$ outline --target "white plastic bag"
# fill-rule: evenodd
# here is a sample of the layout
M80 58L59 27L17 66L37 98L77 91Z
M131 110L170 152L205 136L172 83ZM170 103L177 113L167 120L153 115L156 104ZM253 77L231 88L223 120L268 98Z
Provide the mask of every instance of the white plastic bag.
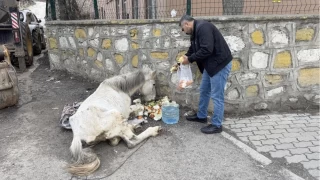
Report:
M177 74L178 72L178 89L180 90L186 88L191 88L192 86L193 80L191 68L190 64L182 65L182 63L179 67Z

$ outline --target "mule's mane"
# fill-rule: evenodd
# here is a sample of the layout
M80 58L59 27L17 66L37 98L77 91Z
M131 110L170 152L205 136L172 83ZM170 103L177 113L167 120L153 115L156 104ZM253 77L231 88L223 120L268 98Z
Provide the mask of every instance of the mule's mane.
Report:
M138 71L134 72L120 75L112 77L103 81L104 86L105 85L108 85L112 87L122 91L129 94L133 93L135 93L131 91L135 91L142 86L145 81L145 77L143 73L144 72Z

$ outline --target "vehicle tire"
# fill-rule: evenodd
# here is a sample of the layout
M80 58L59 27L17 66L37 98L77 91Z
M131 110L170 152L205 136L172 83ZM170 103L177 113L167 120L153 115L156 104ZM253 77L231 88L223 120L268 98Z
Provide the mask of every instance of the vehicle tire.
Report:
M33 63L33 49L32 36L29 28L27 24L22 22L20 22L22 30L22 39L25 55L25 60L26 66L31 66Z
M41 44L41 40L40 29L36 28L32 34L32 36L34 44L33 49L34 51L34 55L37 55L41 54L41 49L42 51Z
M45 31L41 30L42 31L41 40L41 45L43 50L46 49L46 42L44 34L44 32Z

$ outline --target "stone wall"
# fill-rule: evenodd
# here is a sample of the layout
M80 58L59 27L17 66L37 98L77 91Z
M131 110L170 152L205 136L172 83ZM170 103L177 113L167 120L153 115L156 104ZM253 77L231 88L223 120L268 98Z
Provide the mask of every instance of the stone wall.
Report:
M232 70L226 86L226 111L232 112L258 110L279 110L317 108L320 101L319 90L320 79L319 20L319 16L313 15L304 16L300 15L294 16L257 16L201 17L214 23L224 36L230 47L234 58L232 62ZM196 108L199 96L198 89L201 79L201 74L194 63L192 67L194 76L194 88L178 92L175 84L177 77L175 73L171 74L169 70L179 57L185 53L190 44L188 36L183 33L178 25L178 19L164 19L162 20L137 20L103 21L99 20L81 21L51 21L46 23L49 48L49 53L51 69L61 69L98 81L119 74L128 72L140 68L151 68L157 70L157 92L159 96L167 95L172 99L177 100L181 105Z

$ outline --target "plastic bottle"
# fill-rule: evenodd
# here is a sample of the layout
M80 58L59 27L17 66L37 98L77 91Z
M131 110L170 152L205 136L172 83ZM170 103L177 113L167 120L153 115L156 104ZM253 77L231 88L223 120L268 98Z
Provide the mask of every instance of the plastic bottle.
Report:
M167 124L174 124L178 123L179 119L179 104L178 104L174 101L172 102L164 103L161 108L162 108L162 121Z

